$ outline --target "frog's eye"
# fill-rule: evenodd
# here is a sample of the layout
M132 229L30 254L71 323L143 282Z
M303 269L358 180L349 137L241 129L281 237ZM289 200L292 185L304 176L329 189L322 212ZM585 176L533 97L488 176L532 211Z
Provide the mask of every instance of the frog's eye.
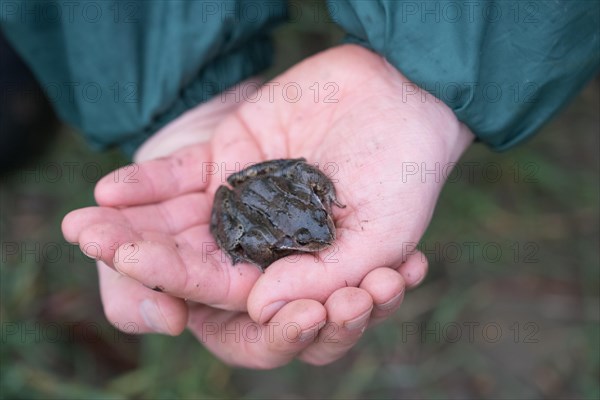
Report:
M306 245L310 243L311 237L310 232L305 228L301 228L295 232L295 239L297 243L301 245Z

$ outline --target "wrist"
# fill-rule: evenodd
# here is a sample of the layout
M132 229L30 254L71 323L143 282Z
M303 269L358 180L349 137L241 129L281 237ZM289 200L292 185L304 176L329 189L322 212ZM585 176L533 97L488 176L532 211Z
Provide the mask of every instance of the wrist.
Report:
M424 121L429 125L426 130L431 136L434 141L440 144L442 148L440 154L443 158L438 161L447 162L456 162L473 142L475 140L475 136L467 125L458 120L453 110L443 102L443 101L411 81L392 65L388 61L384 59L385 69L389 75L389 79L395 81L396 90L401 90L401 100L411 107L418 116L420 114L419 120Z
M327 51L328 67L336 71L342 82L354 82L354 86L342 89L351 92L355 106L363 111L368 109L368 104L375 104L370 112L374 116L366 126L379 125L382 117L401 130L405 143L419 143L430 150L426 156L429 161L433 159L438 162L456 162L476 137L467 126L458 120L453 110L441 100L413 82L386 60L383 56L356 44L345 44ZM406 156L416 155L412 153Z

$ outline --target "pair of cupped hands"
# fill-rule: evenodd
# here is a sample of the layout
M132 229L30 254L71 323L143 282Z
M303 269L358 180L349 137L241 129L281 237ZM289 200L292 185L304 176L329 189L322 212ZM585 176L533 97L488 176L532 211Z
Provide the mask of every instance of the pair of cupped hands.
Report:
M455 163L474 137L443 102L421 90L378 55L356 45L343 45L316 55L291 68L258 91L228 92L190 111L149 139L135 154L135 164L105 176L95 187L97 206L76 210L66 215L62 227L65 238L98 260L101 298L107 318L120 329L177 335L187 327L211 352L228 364L252 368L275 368L297 358L311 364L322 365L337 360L356 344L366 328L386 319L400 307L406 290L419 285L427 272L427 261L415 248L429 222L443 181L414 168L433 170L437 162L443 166ZM214 193L230 173L253 163L275 159L300 157L323 168L335 183L338 198L345 208L332 207L338 236L333 246L317 254L304 254L278 260L261 273L256 266L244 263L231 266L231 260L217 248L208 228Z

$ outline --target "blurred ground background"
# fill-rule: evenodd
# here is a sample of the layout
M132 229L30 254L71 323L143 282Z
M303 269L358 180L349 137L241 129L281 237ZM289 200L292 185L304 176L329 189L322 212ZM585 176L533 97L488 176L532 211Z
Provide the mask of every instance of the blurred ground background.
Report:
M443 192L432 224L420 246L428 255L431 273L421 287L407 295L403 308L389 322L369 331L347 357L331 365L317 369L297 362L272 372L231 369L207 353L187 331L178 338L128 336L112 328L104 319L98 294L94 264L62 239L59 222L68 211L93 204L92 190L98 177L127 162L118 152L93 153L69 127L62 127L47 152L24 168L3 177L0 196L2 242L0 385L1 398L112 398L119 399L156 398L404 398L417 399L476 398L507 399L556 398L599 399L599 313L599 79L595 80L559 115L532 140L508 152L496 155L481 145L472 146ZM292 24L277 30L278 61L269 74L274 74L307 55L337 42L341 36L333 24L313 22L313 11L304 11Z

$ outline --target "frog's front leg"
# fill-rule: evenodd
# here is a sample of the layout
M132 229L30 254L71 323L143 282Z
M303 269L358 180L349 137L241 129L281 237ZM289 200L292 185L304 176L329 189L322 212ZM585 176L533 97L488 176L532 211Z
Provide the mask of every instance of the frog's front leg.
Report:
M253 165L243 170L229 176L227 180L230 185L234 187L250 179L270 175L277 175L279 171L283 171L300 162L304 162L305 158L299 158L297 159L280 159L267 161Z
M338 201L334 185L328 177L321 171L317 168L306 163L299 163L289 166L285 171L285 176L294 181L308 185L327 208L329 210L332 203L341 208L347 207Z

